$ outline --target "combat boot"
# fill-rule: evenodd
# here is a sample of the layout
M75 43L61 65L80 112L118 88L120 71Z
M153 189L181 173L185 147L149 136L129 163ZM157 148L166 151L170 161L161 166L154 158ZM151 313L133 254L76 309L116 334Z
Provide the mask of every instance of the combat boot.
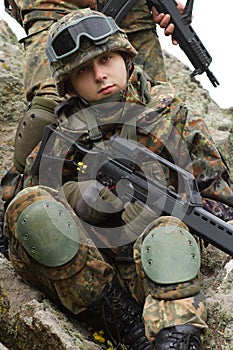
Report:
M153 350L202 350L202 346L200 338L200 330L196 327L192 325L180 325L176 326L173 326L162 329L157 335L153 344Z
M145 335L145 331L144 324L142 320L142 309L138 304L118 283L114 282L111 286L106 287L96 302L95 302L89 306L88 311L92 313L94 317L102 320L105 326L105 330L112 341L114 346L118 349L125 348L129 350L153 350L148 340Z

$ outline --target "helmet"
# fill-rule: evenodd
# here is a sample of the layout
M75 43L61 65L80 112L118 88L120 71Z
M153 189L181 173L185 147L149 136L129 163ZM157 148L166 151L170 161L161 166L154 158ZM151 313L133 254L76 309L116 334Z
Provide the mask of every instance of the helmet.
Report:
M50 29L46 48L46 52L50 62L52 72L59 95L64 96L67 91L66 84L72 71L82 65L96 57L106 52L113 51L120 51L124 52L132 58L137 55L137 52L128 40L127 36L123 30L118 27L112 17L108 17L101 13L90 9L89 7L81 10L74 11L65 16L60 20L52 25Z

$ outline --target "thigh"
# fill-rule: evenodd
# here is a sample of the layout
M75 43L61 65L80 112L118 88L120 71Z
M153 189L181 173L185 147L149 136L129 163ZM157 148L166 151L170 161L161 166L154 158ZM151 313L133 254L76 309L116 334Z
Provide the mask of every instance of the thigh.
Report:
M136 49L138 51L138 55L135 59L135 63L141 65L150 77L155 81L167 81L164 63L163 55L160 43L157 35L154 29L147 29L136 32L128 34L129 39L132 44Z
M37 94L41 96L48 95L52 98L52 96L58 98L53 78L52 77L48 61L45 50L46 47L48 31L50 27L54 22L53 20L45 21L40 21L35 22L32 26L29 31L29 35L24 39L24 88L27 100L31 101L35 94Z

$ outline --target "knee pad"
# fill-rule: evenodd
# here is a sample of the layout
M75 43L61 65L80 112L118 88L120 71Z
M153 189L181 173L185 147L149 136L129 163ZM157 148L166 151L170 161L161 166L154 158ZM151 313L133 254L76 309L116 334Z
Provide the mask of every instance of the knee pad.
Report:
M148 228L148 233L143 241L141 249L141 257L143 270L148 278L155 283L164 285L173 284L189 281L195 278L198 274L200 268L201 260L199 248L195 239L186 229L175 225L172 225L157 227L152 223Z
M44 199L42 200L36 201L26 207L21 213L18 218L16 226L16 231L19 241L30 256L35 260L43 265L53 267L62 265L70 261L77 253L79 246L79 234L77 226L69 211L60 203L50 199Z

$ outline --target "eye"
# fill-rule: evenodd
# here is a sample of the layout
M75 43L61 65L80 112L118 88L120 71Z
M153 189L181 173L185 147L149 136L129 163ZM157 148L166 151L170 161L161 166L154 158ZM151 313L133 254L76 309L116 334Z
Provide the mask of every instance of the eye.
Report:
M102 59L103 62L109 61L112 57L111 55L107 54L103 56Z
M85 73L86 69L87 71L86 67L84 67L80 68L77 72L78 74L82 74Z
M85 66L81 67L81 68L77 70L77 74L83 74L87 72L88 71L88 67Z

